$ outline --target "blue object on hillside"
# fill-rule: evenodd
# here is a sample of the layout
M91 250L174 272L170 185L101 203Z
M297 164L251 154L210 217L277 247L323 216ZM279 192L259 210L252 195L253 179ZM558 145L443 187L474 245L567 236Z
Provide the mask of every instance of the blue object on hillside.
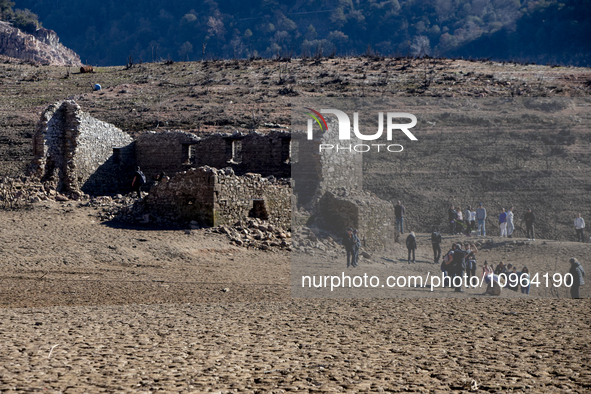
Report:
M96 91L101 90L101 85L99 84L95 84L93 90Z

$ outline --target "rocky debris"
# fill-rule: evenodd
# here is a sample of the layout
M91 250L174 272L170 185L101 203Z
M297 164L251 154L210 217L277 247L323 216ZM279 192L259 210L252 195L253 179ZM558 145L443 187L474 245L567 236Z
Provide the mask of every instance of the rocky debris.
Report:
M6 208L23 208L35 203L49 200L63 202L71 200L78 201L88 200L90 197L81 191L77 190L68 192L64 194L57 191L55 185L50 182L37 182L28 177L13 178L5 177L0 182L0 207Z
M292 250L312 255L321 254L329 258L337 258L346 252L342 243L342 238L335 235L325 230L319 228L313 225L309 227L303 226L295 228L292 243ZM360 256L368 260L371 260L371 254L364 250L361 250Z
M16 58L46 65L67 66L81 66L80 56L75 52L59 43L59 38L55 32L51 30L43 28L39 29L33 34L27 34L12 26L7 22L0 21L0 54Z
M489 249L498 248L511 249L516 247L529 245L533 243L530 241L524 241L513 239L500 239L496 240L492 238L487 239L480 239L473 242L478 249L484 249L482 250Z
M131 193L127 195L123 195L119 194L112 197L110 196L99 196L90 198L88 202L79 206L84 206L93 207L99 209L97 216L99 220L104 221L119 219L121 220L122 212L129 212L138 199L133 197ZM137 221L141 221L142 217L140 216Z
M232 226L218 226L206 230L206 232L213 232L227 235L233 244L248 248L255 248L263 250L281 249L292 250L291 241L291 231L273 225L263 220L257 218L253 218L249 220L241 220L237 222Z

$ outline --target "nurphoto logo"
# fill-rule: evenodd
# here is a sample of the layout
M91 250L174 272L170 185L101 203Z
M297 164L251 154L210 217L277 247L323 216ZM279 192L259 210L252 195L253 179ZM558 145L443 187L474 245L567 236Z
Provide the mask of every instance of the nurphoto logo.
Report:
M305 113L312 118L307 121L307 140L313 140L314 122L318 125L321 131L328 131L328 125L322 114L330 114L336 116L338 123L339 140L351 140L351 122L349 117L345 112L335 109L321 109L319 112L311 108L305 107L309 112ZM418 140L409 129L417 125L417 119L415 115L409 113L389 112L386 115L386 141L392 141L394 131L399 130L412 141ZM404 148L399 144L393 144L375 143L371 144L342 145L340 144L320 144L319 151L329 151L335 149L336 152L343 151L367 152L373 149L379 151L398 152L402 152ZM359 112L353 112L353 132L356 137L363 141L375 141L382 137L384 130L384 112L378 112L378 131L374 134L364 134L360 132L359 125ZM410 123L394 123L394 119L410 119Z

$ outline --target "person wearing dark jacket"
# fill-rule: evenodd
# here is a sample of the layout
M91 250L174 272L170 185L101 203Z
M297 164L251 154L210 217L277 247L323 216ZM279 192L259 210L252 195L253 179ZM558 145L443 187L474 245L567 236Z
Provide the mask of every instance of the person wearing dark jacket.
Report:
M433 247L434 257L434 263L438 265L441 255L441 249L440 245L442 241L442 237L437 228L436 228L431 235L432 249Z
M398 201L396 206L395 207L395 212L396 226L397 230L400 234L404 234L403 227L405 211L405 207L401 203L401 201Z
M141 198L141 188L146 182L146 178L139 166L138 166L135 172L134 177L132 183L132 187L137 193L138 198Z
M450 264L451 268L450 271L452 279L452 285L455 289L455 292L465 292L462 288L462 281L460 281L458 287L458 281L454 281L455 277L463 278L465 267L465 258L467 253L461 249L461 245L457 244L454 247L452 260Z
M359 237L358 236L358 231L357 229L353 229L353 236L352 234L353 242L353 250L354 258L355 258L352 264L353 268L358 266L359 258L361 247L361 242Z
M415 260L415 251L417 247L416 236L415 238L415 233L411 231L409 235L406 240L406 246L408 250L408 263L412 262L411 261L411 251L412 253L412 261L414 264Z
M343 244L345 248L347 255L347 268L350 268L351 265L356 265L355 244L355 238L353 234L353 229L347 228L347 233L343 239Z
M494 270L494 274L497 275L499 275L503 273L505 274L507 273L507 269L503 262L501 261Z
M451 235L455 235L456 231L456 229L457 211L455 210L453 205L451 205L448 211L448 220L450 224L450 231Z
M528 240L536 241L535 240L534 227L535 219L535 215L532 213L531 208L528 208L527 211L524 216L524 220L526 225L526 231Z
M475 244L469 244L466 249L465 266L466 264L466 272L468 279L468 287L472 287L472 283L471 278L476 276L477 265L476 262L476 254L478 251Z
M580 297L579 290L580 286L585 284L584 280L585 272L582 266L578 260L574 257L569 260L571 267L569 271L573 278L573 282L570 290L572 299L579 299Z

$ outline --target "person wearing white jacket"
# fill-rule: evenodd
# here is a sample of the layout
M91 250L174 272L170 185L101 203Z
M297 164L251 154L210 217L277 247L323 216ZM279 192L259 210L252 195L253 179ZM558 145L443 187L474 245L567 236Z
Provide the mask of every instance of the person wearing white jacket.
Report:
M514 227L514 220L513 207L510 207L507 213L507 235L510 239L513 237Z
M582 218L580 213L578 213L574 221L574 224L577 236L578 242L585 242L584 234L584 230L585 226L584 219Z

